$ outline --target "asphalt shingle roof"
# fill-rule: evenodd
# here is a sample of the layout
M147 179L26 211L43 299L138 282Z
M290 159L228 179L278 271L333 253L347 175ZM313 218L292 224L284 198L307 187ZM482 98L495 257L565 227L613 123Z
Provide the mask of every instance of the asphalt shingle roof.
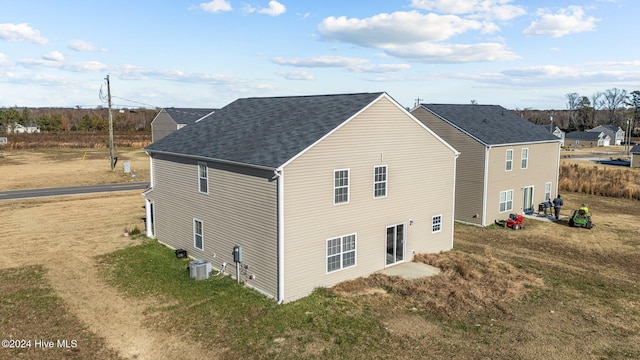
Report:
M207 158L275 169L314 143L385 93L375 93L282 97L247 98L239 99L216 111L204 121L193 124L171 134L145 148L151 152L162 152Z
M471 135L485 145L495 145L553 141L560 140L548 131L534 124L499 105L455 104L421 104L422 107L439 116L454 126Z
M640 144L637 144L635 145L630 149L630 153L639 154L640 154Z
M573 131L565 134L565 139L587 140L592 141L598 141L600 137L601 132L578 131L577 131Z
M163 108L167 113L177 124L181 124L192 125L198 120L207 115L215 111L217 109L193 108Z

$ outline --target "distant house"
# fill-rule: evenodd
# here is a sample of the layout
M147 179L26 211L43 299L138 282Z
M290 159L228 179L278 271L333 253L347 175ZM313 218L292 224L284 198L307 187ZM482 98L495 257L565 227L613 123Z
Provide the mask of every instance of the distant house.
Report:
M620 127L612 125L601 125L586 131L591 132L601 132L606 135L610 137L610 142L614 145L620 145L624 142L625 138L625 133ZM608 146L607 144L602 146Z
M8 133L16 133L14 134L23 133L40 133L40 130L38 126L34 124L24 125L15 122L13 123L8 125Z
M528 213L537 210L538 204L556 197L559 172L560 139L541 128L500 106L468 104L460 105L438 104L422 104L410 112L461 153L457 162L456 179L456 196L455 217L457 221L484 226L493 224L495 220L507 218L510 213Z
M633 167L640 167L640 144L636 144L631 148L630 152L631 158L631 162L630 166Z
M537 125L539 128L548 132L549 132L558 138L561 139L561 145L564 146L564 144L565 132L558 127L556 126L552 128L552 127L545 125Z
M188 125L190 125L209 116L214 113L215 109L191 108L172 108L164 108L159 112L151 123L152 135L152 142L158 141L169 134Z
M329 287L343 281L360 277L412 259L415 253L435 253L452 249L453 241L455 168L457 151L409 113L386 93L362 93L356 94L255 98L239 99L220 109L203 121L190 125L155 142L146 148L151 160L151 188L144 193L147 211L147 234L172 248L185 249L193 258L209 260L214 268L221 268L224 263L235 266L232 251L236 244L242 247L242 279L246 284L279 301L286 302L308 295L317 287Z
M571 147L575 148L580 147L595 147L610 146L610 137L602 132L588 131L574 131L565 134L565 147Z

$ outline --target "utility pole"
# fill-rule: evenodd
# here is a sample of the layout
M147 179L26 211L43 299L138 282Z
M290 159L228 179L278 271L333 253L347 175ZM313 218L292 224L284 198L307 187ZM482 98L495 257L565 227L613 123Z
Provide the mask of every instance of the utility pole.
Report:
M114 144L113 131L113 121L112 116L111 99L110 86L109 75L106 76L107 88L108 105L109 125L109 136L110 158L110 165L112 172L115 168Z

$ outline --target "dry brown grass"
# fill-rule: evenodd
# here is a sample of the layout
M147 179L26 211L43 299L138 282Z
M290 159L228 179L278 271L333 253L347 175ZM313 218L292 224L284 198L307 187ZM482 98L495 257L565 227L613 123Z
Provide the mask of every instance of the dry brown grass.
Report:
M119 148L115 150L118 160L115 171L110 171L109 149L103 148L101 149L51 149L17 150L4 151L4 157L0 159L0 190L11 190L35 188L70 186L138 181L149 181L149 162L148 157L142 148ZM123 161L129 161L132 171L136 174L135 178L123 172Z
M2 135L8 138L8 142L3 147L4 150L36 149L102 149L109 147L109 136L107 132L95 133L86 133L78 132L74 133L63 132L59 133L14 134ZM151 134L147 132L136 133L114 134L114 146L117 148L124 148L128 147L141 148L147 146L151 141Z
M640 199L640 172L634 169L606 166L588 166L577 163L562 163L560 169L559 190L563 192L569 191L587 194L630 199Z

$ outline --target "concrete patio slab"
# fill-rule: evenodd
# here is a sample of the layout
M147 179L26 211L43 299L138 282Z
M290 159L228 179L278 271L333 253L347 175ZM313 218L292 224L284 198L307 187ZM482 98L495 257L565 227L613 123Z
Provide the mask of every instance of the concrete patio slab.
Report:
M422 263L412 262L406 262L391 266L383 270L379 271L379 273L390 276L397 276L401 277L405 279L415 279L428 276L432 276L436 275L440 273L440 269L436 267Z

